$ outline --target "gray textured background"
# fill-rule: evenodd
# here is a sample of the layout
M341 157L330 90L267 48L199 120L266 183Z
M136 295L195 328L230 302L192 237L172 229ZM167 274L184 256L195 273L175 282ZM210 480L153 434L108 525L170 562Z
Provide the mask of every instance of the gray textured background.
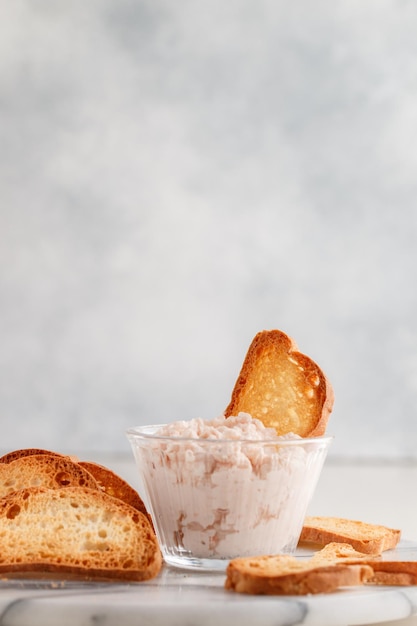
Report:
M331 455L338 457L417 458L417 209L417 2L353 0L302 2L265 1L75 0L67 3L44 0L6 0L0 4L0 377L1 450L37 445L76 453L105 452L130 453L124 431L129 425L194 417L214 417L224 409L251 339L262 328L282 328L323 367L335 387L336 403L328 431L336 436Z

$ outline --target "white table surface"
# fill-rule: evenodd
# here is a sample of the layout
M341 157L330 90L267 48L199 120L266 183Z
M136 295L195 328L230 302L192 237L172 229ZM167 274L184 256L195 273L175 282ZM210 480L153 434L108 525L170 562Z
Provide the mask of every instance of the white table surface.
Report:
M299 624L306 626L350 626L364 624L384 624L388 626L417 626L417 587L360 587L323 595L291 598L245 596L224 590L224 574L210 574L192 573L165 567L156 579L145 583L124 585L64 583L53 583L34 581L8 581L0 583L0 626L138 626L192 626L220 626L237 623L241 626L289 626ZM309 512L313 514L343 516L401 528L406 547L417 547L417 507L409 494L414 494L417 481L417 467L408 465L335 463L327 461ZM124 459L104 458L91 459L105 464L140 489L133 460L128 457Z
M191 573L164 567L158 577L145 583L125 584L92 583L88 584L66 582L61 584L35 581L9 581L0 583L0 623L5 626L189 626L230 626L236 624L241 626L289 626L301 624L305 626L346 626L356 624L368 624L389 619L404 620L417 610L417 587L362 587L348 588L329 594L278 597L248 596L224 590L224 575L219 573L213 574Z

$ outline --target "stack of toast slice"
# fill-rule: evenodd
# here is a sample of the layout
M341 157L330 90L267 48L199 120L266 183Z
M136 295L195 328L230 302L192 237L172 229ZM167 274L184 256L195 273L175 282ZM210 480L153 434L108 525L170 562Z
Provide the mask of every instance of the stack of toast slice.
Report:
M57 577L90 580L112 580L141 581L157 576L162 564L162 558L151 519L141 498L131 486L109 469L95 463L78 461L76 458L41 449L14 450L0 458L0 577Z
M339 554L340 558L347 559L354 563L360 555L361 562L369 565L373 570L373 576L366 582L375 584L398 585L417 585L417 550L414 559L404 559L404 551L399 545L402 531L377 524L366 523L362 521L332 517L316 517L308 516L305 520L300 539L300 545L315 545L322 546L322 550L336 542L341 547Z
M228 566L225 587L233 591L250 594L281 595L291 594L297 595L333 592L342 587L363 584L404 585L417 585L417 560L404 560L402 551L397 549L401 534L399 530L380 525L366 523L359 521L333 517L307 517L301 535L300 547L315 547L312 556L303 558L285 555L274 555L239 558L231 560Z

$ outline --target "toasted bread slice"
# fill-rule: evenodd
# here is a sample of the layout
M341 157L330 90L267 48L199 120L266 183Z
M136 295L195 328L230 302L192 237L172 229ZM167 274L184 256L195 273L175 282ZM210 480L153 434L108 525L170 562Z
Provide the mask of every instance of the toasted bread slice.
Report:
M77 465L90 474L95 481L97 486L108 494L120 499L144 513L151 519L150 515L147 511L144 502L136 491L123 479L111 470L104 466L94 462L86 461L80 461L75 455L67 456L57 452L36 448L28 448L11 451L0 457L0 463L8 464L12 462L26 458L24 464L31 463L30 457L37 457L41 455L52 458L55 457L68 460L68 468L74 468L71 462ZM37 481L40 479L33 476L31 484L42 484L50 488L56 485L40 483ZM86 486L94 487L94 482L88 481L92 483ZM0 481L2 475L1 464L0 466ZM80 473L75 468L76 477ZM21 486L30 486L28 483ZM1 484L0 486L0 497L1 495Z
M332 592L341 587L360 585L373 576L373 569L363 562L353 563L338 562L337 556L331 557L328 553L322 558L318 552L312 558L303 560L287 555L248 557L234 559L229 562L226 572L225 588L241 593L265 595L300 595Z
M407 560L403 558L404 553L402 549L385 551L380 554L372 554L356 551L350 544L333 542L328 544L313 556L321 560L327 559L331 562L336 560L338 562L353 564L357 564L361 563L370 566L374 572L372 577L366 580L366 584L401 585L417 585L417 550L414 550L413 558Z
M156 576L161 568L162 558L154 532L146 516L123 502L98 490L78 486L61 489L49 489L33 487L14 492L0 499L0 534L1 538L0 573L10 578L19 577L44 577L74 578L86 580L123 580L142 581Z
M0 497L12 492L28 487L41 486L53 489L74 486L88 487L99 490L99 485L95 478L85 469L68 457L45 454L34 454L29 456L23 456L7 463L0 463Z
M121 500L132 506L146 515L149 515L147 511L144 503L138 493L123 479L115 473L106 467L94 462L83 461L79 461L79 465L90 473L95 479L105 493Z
M387 550L393 549L399 542L401 535L401 531L396 529L392 529L382 525L371 524L360 521L346 519L334 517L322 517L306 516L300 537L300 543L304 542L318 544L323 546L331 542L347 543L360 552L371 554L377 554Z
M257 333L249 348L232 392L231 400L225 411L226 418L244 411L263 422L265 426L275 428L278 434L294 433L304 437L320 436L325 433L329 417L333 407L334 395L332 386L318 365L307 356L299 352L295 341L279 330L264 331Z
M374 584L396 586L409 586L417 584L417 561L396 561L378 562L370 561L369 564L372 568L375 574L367 581L367 584Z

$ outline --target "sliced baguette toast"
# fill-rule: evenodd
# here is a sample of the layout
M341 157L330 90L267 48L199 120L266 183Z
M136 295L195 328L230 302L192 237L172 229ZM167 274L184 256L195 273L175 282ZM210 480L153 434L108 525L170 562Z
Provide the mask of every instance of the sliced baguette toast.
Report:
M50 489L32 487L11 493L0 499L0 533L1 539L0 562L0 574L9 578L22 577L56 577L92 580L119 580L142 581L156 576L161 568L162 558L154 532L146 516L123 502L98 490L81 487L68 487L64 489Z
M316 554L317 558L346 563L351 564L365 564L371 567L373 571L373 576L366 580L366 584L399 585L417 585L417 551L415 551L415 560L404 559L404 554L402 549L385 550L380 554L372 554L360 552L354 549L351 545L344 543L333 542L328 544L318 552Z
M2 470L1 464L9 464L15 461L19 461L26 466L27 463L32 464L31 458L42 456L50 458L49 464L53 458L58 457L58 459L67 459L67 468L69 472L71 467L74 472L73 480L79 475L78 467L89 474L95 481L95 486L101 489L110 495L118 498L142 512L146 514L151 519L143 501L137 492L123 479L107 467L94 462L86 461L80 461L75 455L67 456L57 452L38 448L27 448L25 449L20 449L9 452L0 457L0 480L1 482ZM39 484L34 476L30 475L31 483L28 483L26 479L21 483L20 487L30 486L35 482ZM87 486L94 487L94 482L90 480ZM55 485L49 484L43 485L50 488ZM1 483L0 485L0 497L1 495ZM25 458L27 461L20 461ZM4 470L6 476L8 472Z
M299 540L300 543L311 543L323 546L331 542L347 543L360 552L371 554L377 554L395 548L399 541L401 536L401 531L381 525L370 524L365 522L335 517L306 516Z
M258 333L252 341L233 389L230 402L225 411L226 418L244 411L263 422L265 426L275 428L278 434L294 433L304 437L322 436L325 432L334 401L333 389L329 381L317 364L309 357L299 352L295 341L280 330L265 330Z
M370 561L369 564L372 568L375 574L367 581L367 584L373 584L399 586L409 586L417 584L417 561L384 561L380 562Z
M98 482L87 470L67 457L47 454L32 454L34 455L18 457L7 463L0 463L0 497L12 492L28 487L40 486L52 489L65 488L70 486L89 487L93 489L100 489Z
M417 585L417 560L404 560L401 549L370 554L359 551L346 543L331 542L307 559L299 559L289 556L269 556L235 559L229 563L225 588L244 593L261 594L292 594L315 593L333 591L339 587L354 584L404 586ZM362 570L351 571L351 566L361 566ZM342 571L347 567L348 571Z
M300 559L287 555L281 555L237 558L230 561L227 567L226 574L225 588L241 593L265 595L300 595L332 592L341 587L361 585L373 576L373 569L358 558L357 562L347 562L339 561L340 557L327 551L324 555L317 553L309 559Z

